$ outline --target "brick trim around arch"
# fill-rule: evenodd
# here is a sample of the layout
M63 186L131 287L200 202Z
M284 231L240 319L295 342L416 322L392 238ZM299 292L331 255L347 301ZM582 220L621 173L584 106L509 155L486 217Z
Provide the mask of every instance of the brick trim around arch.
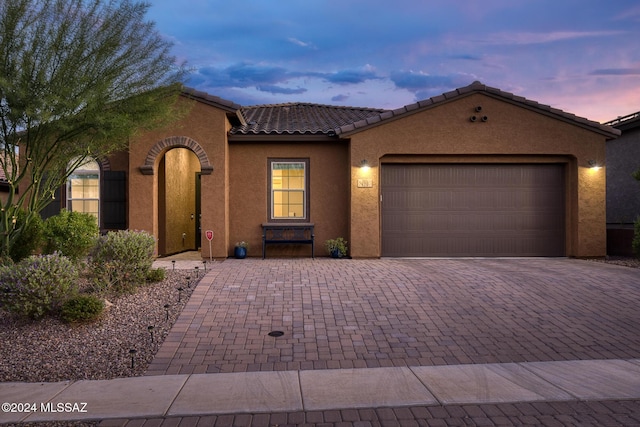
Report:
M207 155L203 148L194 140L185 136L175 136L166 138L156 143L149 151L146 157L144 165L138 167L143 175L153 175L156 158L170 148L186 148L194 152L200 161L201 173L203 175L210 175L213 171L213 167L210 163Z

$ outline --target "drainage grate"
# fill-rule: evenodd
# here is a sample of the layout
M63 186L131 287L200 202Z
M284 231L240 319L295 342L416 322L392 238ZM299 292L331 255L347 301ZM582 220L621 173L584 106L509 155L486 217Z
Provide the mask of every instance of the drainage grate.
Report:
M282 331L272 331L268 333L269 336L274 337L280 337L284 335L284 332Z

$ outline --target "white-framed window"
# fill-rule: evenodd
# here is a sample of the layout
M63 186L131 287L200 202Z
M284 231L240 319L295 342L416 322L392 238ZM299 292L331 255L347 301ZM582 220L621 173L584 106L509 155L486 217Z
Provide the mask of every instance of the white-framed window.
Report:
M67 202L66 207L68 211L88 213L94 215L99 221L100 189L100 168L98 162L93 159L88 159L74 170L67 180L67 186L66 190Z
M270 220L308 220L308 159L269 159L269 198Z

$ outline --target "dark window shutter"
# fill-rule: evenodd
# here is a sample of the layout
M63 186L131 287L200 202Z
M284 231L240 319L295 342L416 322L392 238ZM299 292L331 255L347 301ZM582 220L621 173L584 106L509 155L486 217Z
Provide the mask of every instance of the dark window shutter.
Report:
M63 206L62 194L61 187L56 189L54 196L55 197L40 213L43 220L56 215L60 213L61 209Z
M101 197L101 214L103 230L111 230L126 229L127 225L126 208L127 208L126 199L126 173L123 171L102 171L103 175Z

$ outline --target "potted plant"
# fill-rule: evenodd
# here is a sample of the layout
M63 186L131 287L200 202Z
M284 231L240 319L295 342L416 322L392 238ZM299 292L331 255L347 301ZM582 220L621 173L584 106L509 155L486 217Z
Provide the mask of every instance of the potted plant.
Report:
M325 246L331 257L336 258L341 258L346 256L348 248L347 246L347 242L343 237L339 237L335 239L330 239L325 242Z
M249 244L248 243L244 241L240 241L235 244L234 255L235 258L239 259L243 259L246 257Z

